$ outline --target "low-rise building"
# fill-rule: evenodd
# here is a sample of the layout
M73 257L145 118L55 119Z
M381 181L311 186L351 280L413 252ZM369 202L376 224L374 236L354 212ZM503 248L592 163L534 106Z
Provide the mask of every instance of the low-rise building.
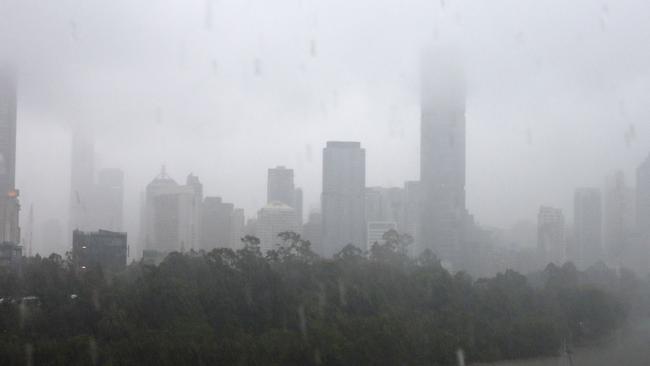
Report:
M97 266L101 267L104 271L113 273L121 271L126 268L128 252L127 234L102 230L95 232L83 232L76 229L73 234L73 241L72 256L74 267L79 271L87 270Z

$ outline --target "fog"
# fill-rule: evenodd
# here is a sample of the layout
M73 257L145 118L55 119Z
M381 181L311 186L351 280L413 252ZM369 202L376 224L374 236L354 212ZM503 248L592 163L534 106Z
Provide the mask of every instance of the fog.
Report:
M19 71L17 185L21 192L23 230L30 206L34 207L36 226L58 217L66 227L69 203L71 133L81 125L90 126L95 139L98 167L117 167L125 170L125 225L131 238L138 237L140 194L163 165L178 182L191 172L199 176L208 195L218 195L244 209L250 218L266 201L266 169L281 164L295 169L296 184L305 191L305 212L320 205L322 150L328 140L359 140L367 153L367 186L402 186L405 180L418 180L420 132L419 73L420 51L430 43L443 43L461 50L467 81L467 207L481 224L506 228L520 220L534 220L541 204L559 207L571 218L574 188L581 186L602 186L605 173L623 168L631 185L635 168L650 152L648 97L650 93L649 2L641 0L600 1L520 0L471 1L305 0L170 0L164 1L0 0L0 60L16 65ZM35 246L35 251L48 252L52 249Z

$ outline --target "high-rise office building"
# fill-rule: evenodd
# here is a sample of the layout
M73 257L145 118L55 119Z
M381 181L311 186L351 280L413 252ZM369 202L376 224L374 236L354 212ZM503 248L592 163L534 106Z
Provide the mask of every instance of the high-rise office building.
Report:
M358 142L346 142L330 141L323 152L323 179L321 203L322 211L322 253L326 256L331 256L339 251L348 244L353 244L362 249L366 244L365 193L365 151Z
M142 227L144 231L143 250L167 253L174 251L181 251L199 248L200 214L202 199L202 187L197 177L192 175L188 176L186 184L181 186L168 175L163 168L162 172L147 186Z
M585 268L605 259L602 244L602 201L600 189L594 188L580 188L576 190L574 198L574 237L578 258L577 257L579 267Z
M17 88L14 73L8 70L0 69L0 243L5 242L18 246L20 239L19 216L20 205L18 199L18 191L15 186L16 160L16 132L17 110Z
M267 203L276 202L281 202L293 208L295 196L294 175L294 171L283 166L277 166L279 167L268 169L267 194Z
M418 238L420 249L432 249L442 260L454 265L460 265L459 248L463 240L463 230L467 214L465 204L465 159L466 155L465 116L465 101L464 82L458 61L450 50L436 49L424 53L421 80L421 187L420 222Z
M231 247L231 241L232 217L234 210L234 205L230 203L224 203L220 197L206 197L203 201L201 213L201 248L208 251L217 248L227 248Z
M276 244L282 244L281 239L277 236L281 233L290 231L300 234L301 228L297 225L296 210L282 202L277 201L269 203L258 212L258 216L256 228L257 235L260 240L260 246L263 252L276 248Z
M550 263L561 264L566 260L565 219L561 209L543 206L541 206L538 215L538 239L537 243L538 253L538 258L541 262L540 265L545 266Z

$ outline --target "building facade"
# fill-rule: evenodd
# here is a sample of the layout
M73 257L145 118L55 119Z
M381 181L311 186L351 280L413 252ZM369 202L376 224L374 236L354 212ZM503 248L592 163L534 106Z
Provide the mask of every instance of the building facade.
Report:
M279 166L268 170L267 190L267 203L276 202L281 202L288 206L293 207L295 198L294 171L283 166Z
M459 249L463 239L464 221L467 217L465 202L465 157L466 153L465 118L465 98L464 83L458 60L454 56L454 51L438 48L425 52L422 63L421 86L421 191L418 242L419 250L430 249L444 261L449 263L454 267L460 266Z
M260 245L263 252L277 248L277 244L281 244L281 239L277 236L281 233L290 231L300 234L302 229L297 225L296 210L282 202L271 202L259 211L256 227L256 234L260 241Z
M217 248L227 248L231 247L231 240L232 218L234 210L234 205L230 203L226 203L219 197L206 197L203 202L201 213L201 243L200 248L208 251Z
M142 227L144 233L143 240L146 241L142 244L144 250L168 253L174 251L183 251L193 249L199 249L200 227L200 217L202 198L202 187L195 176L189 175L185 185L180 185L167 175L163 167L162 172L147 186Z
M370 251L375 243L380 245L384 243L384 234L391 230L397 230L397 224L393 221L367 221L367 236L368 240L367 245L363 250Z
M123 233L100 230L96 232L83 232L76 229L73 233L73 241L72 256L73 264L76 270L81 271L89 270L98 265L104 271L112 273L120 272L126 268L128 253L127 234Z
M324 255L322 248L322 216L320 212L316 210L312 210L309 215L307 222L303 225L302 234L303 239L308 240L311 244L311 249L316 253L320 255Z
M11 243L18 246L20 239L19 217L20 205L18 200L19 192L15 186L16 160L16 133L17 111L17 85L15 77L12 71L8 70L0 69L0 243Z
M329 257L333 255L349 244L362 248L366 246L365 193L365 151L358 142L328 142L323 152L323 179L321 200L322 218L322 254Z

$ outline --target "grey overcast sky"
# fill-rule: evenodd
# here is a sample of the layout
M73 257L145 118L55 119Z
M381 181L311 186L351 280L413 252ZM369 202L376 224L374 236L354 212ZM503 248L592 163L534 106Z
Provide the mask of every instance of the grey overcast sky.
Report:
M29 205L34 204L37 224L55 217L67 224L68 204L70 133L76 124L92 125L96 141L97 167L121 167L126 173L127 228L133 240L137 237L139 194L164 164L178 182L191 172L200 176L208 195L218 195L244 209L250 218L265 201L266 169L281 164L295 169L297 184L305 190L305 211L319 204L322 148L327 140L360 140L367 151L367 185L397 186L419 177L419 51L430 42L445 42L461 49L468 81L467 112L468 148L468 207L481 223L506 228L521 219L533 220L540 204L562 207L570 218L573 191L576 186L601 186L604 174L615 169L624 169L631 184L635 167L650 152L650 3L646 0L595 1L591 0L409 0L56 0L0 0L0 60L18 65L20 72L17 182L22 193L24 230Z

